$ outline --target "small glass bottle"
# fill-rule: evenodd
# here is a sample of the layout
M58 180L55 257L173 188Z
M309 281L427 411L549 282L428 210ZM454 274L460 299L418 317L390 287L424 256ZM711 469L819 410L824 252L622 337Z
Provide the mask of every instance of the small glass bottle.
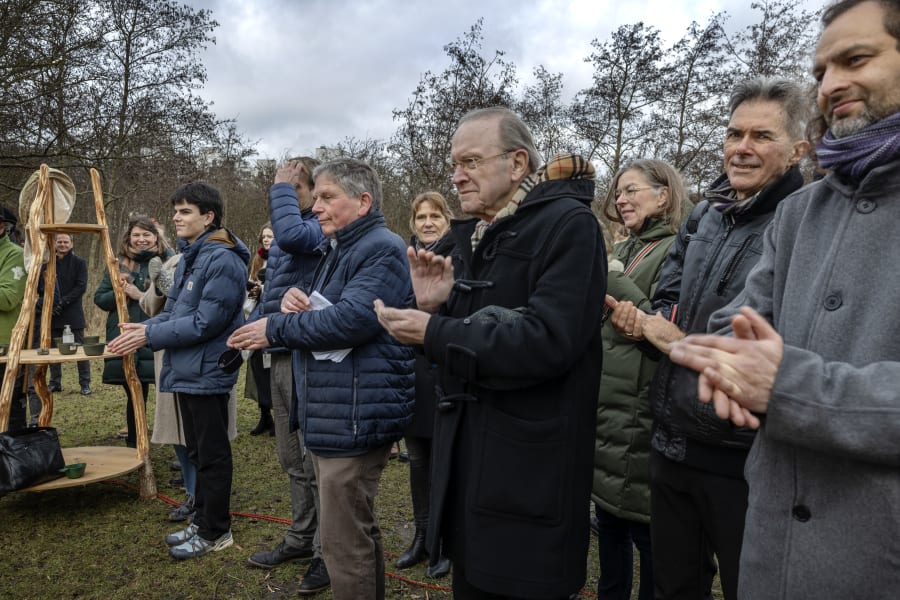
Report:
M71 329L69 324L65 324L62 336L62 343L74 343L74 335Z

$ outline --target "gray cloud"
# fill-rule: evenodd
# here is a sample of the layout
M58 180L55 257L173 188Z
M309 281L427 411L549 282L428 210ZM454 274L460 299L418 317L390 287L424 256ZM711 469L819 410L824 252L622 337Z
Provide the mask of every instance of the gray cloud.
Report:
M484 53L500 48L515 65L521 83L529 82L534 67L542 64L552 72L562 72L567 96L590 84L591 68L584 60L591 52L591 39L605 39L614 27L642 20L661 29L668 43L678 39L692 20L703 22L714 12L727 9L735 26L750 12L746 2L702 0L651 0L640 4L585 0L547 0L519 2L456 0L452 2L367 0L187 0L190 7L210 9L220 26L214 34L218 42L202 53L209 79L200 96L214 103L213 109L220 118L233 118L263 156L277 157L284 153L310 153L318 146L333 144L347 137L387 139L396 127L391 110L405 107L423 72L443 70L447 63L442 47L463 35L480 17L484 18Z

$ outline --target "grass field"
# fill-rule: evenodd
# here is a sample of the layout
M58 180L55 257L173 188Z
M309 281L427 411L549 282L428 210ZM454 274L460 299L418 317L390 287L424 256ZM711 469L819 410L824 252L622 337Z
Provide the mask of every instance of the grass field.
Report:
M268 571L248 567L245 560L253 552L272 547L280 541L285 525L262 518L236 516L232 523L235 546L196 560L178 562L168 557L163 537L179 528L166 520L170 507L164 497L180 501L184 492L168 485L174 454L170 447L153 446L151 452L160 498L142 501L138 495L136 471L113 481L41 493L16 492L0 499L0 599L21 600L54 599L87 600L125 599L142 600L199 599L277 599L298 597L296 590L306 565L290 564ZM238 437L233 444L234 473L231 509L235 512L279 518L290 517L288 483L278 464L273 437L248 435L259 414L254 401L241 399L238 404ZM408 489L408 465L392 459L385 471L377 504L386 554L387 598L418 599L450 599L450 577L434 581L424 577L424 565L400 572L392 567L397 555L405 549L412 535L412 512ZM124 394L120 387L100 384L102 362L92 362L94 395L83 397L78 393L74 365L64 367L63 392L56 395L54 422L64 447L124 444L112 436L125 423ZM596 541L593 537L588 566L589 577L581 598L596 597ZM147 421L153 422L152 386ZM332 595L325 591L314 598L328 600Z

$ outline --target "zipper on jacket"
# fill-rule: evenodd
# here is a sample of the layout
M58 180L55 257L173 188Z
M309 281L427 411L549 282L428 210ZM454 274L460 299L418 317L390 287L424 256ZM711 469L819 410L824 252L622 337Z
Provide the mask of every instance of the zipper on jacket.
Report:
M303 402L304 407L302 417L300 413L300 402L298 398L297 407L297 422L301 432L305 433L307 430L306 425L307 407L307 403ZM308 398L308 359L303 361L303 398ZM302 459L305 459L307 450L306 444L304 443L300 445L301 449L301 455ZM292 363L291 366L293 369L293 355L291 358ZM295 431L293 435L297 435Z
M717 286L716 291L716 295L721 296L724 292L727 285L733 276L739 264L743 261L744 255L748 247L756 238L757 234L750 234L744 241L732 257L727 266L724 273Z
M358 431L358 424L359 420L358 409L358 375L354 373L353 382L352 404L353 424L353 436L355 442Z
M702 278L697 280L690 304L686 305L691 307L690 313L685 315L685 320L678 324L683 331L693 319L699 304L697 300L699 296L707 286L703 285L707 281L719 255L735 225L735 220L733 215L723 215L727 220L727 225L725 230L722 235L718 237L718 243L714 251L709 258L707 265Z

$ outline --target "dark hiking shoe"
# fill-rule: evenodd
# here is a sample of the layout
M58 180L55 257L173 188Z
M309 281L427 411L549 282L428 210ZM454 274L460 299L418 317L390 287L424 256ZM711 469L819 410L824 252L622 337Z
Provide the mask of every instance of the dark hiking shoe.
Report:
M314 557L298 589L298 595L313 595L330 587L330 579L323 559Z
M260 568L269 569L286 562L293 562L305 560L312 558L314 554L312 548L308 547L302 548L295 548L287 545L285 541L283 541L271 551L263 551L252 554L248 559L248 563L252 566Z

